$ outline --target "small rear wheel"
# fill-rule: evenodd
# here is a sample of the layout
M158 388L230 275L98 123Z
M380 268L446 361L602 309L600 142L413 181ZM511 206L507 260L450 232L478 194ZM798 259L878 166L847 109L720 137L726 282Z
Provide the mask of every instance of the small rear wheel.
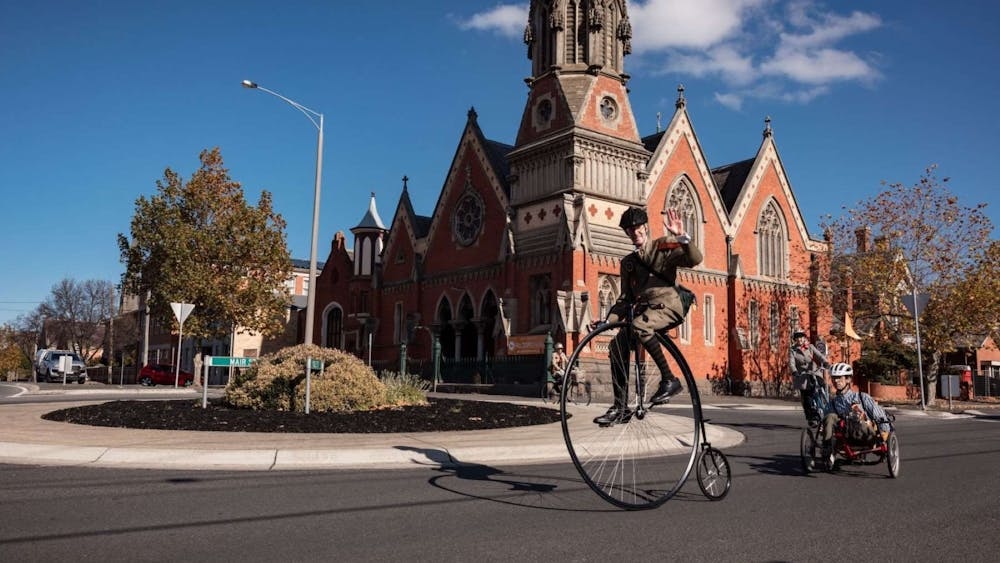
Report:
M832 438L829 446L823 448L823 463L826 471L831 472L837 470L837 449L836 438Z
M804 428L801 434L800 443L800 456L802 469L805 474L815 471L816 463L816 454L818 447L813 432L808 428Z
M139 382L142 386L153 386L153 382L151 378L152 377L146 376L142 378L141 378Z
M900 465L899 442L895 432L890 432L886 445L887 449L886 458L889 474L891 478L897 478L899 474Z
M706 497L713 501L721 500L729 493L731 486L731 473L730 466L726 457L721 451L713 447L708 447L702 451L697 464L697 479L700 489Z

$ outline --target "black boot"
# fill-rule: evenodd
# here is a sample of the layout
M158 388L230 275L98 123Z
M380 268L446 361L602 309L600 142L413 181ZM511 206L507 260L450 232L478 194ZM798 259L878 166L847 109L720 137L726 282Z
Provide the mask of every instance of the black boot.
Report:
M626 423L632 416L632 411L627 407L628 401L628 374L627 359L629 355L625 354L625 361L612 361L611 366L614 403L604 414L595 418L593 422L603 427L618 423ZM620 350L617 340L612 343L611 358L621 357Z
M609 408L605 414L597 417L592 421L602 427L609 426L618 423L626 423L631 419L633 412L626 406L617 404L617 403L610 408Z
M655 337L641 343L646 351L657 366L661 374L661 379L657 389L650 399L651 403L655 405L669 402L670 398L678 393L682 390L682 386L677 378L673 375L665 358L661 347Z

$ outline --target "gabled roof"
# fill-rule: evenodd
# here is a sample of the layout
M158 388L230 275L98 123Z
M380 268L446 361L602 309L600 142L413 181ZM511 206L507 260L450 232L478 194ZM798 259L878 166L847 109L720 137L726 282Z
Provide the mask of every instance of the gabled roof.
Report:
M752 158L749 159L715 168L711 172L718 190L723 200L727 213L731 215L735 204L744 186L756 159Z
M509 161L507 156L514 148L514 146L485 138L477 126L477 130L482 140L485 151L490 162L497 174L500 180L506 196L510 199L510 188L507 179L510 173Z

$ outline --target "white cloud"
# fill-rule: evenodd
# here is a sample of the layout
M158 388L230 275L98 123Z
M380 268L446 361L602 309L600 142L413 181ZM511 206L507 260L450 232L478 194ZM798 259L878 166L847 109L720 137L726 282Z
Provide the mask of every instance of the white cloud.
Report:
M645 2L630 2L628 7L630 20L633 27L633 47L636 53L649 52L673 48L685 48L702 49L714 46L738 34L748 11L763 4L768 0L649 0Z
M466 20L459 19L458 24L461 29L468 30L491 31L507 37L521 38L528 19L528 4L505 4L499 5L488 11L475 14Z
M769 60L762 63L760 69L765 74L783 76L795 81L808 84L823 84L835 81L856 80L868 81L877 77L878 72L854 53L835 49L825 48L825 49L797 51L793 50L781 49Z
M721 105L738 112L742 107L742 96L732 93L717 93L714 94L714 99Z
M746 84L752 82L757 72L754 67L752 59L740 53L733 45L722 45L702 53L680 54L672 56L662 68L662 73L678 73L701 77L716 75L731 84Z

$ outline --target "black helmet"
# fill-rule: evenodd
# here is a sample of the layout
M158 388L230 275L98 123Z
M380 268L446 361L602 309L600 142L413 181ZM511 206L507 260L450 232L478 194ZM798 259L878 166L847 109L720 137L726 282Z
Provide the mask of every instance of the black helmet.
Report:
M646 212L644 209L636 207L630 207L622 214L619 225L623 230L627 229L648 223L648 217Z
M801 337L805 337L807 336L805 332L801 331L795 331L792 336L792 339L795 340Z

